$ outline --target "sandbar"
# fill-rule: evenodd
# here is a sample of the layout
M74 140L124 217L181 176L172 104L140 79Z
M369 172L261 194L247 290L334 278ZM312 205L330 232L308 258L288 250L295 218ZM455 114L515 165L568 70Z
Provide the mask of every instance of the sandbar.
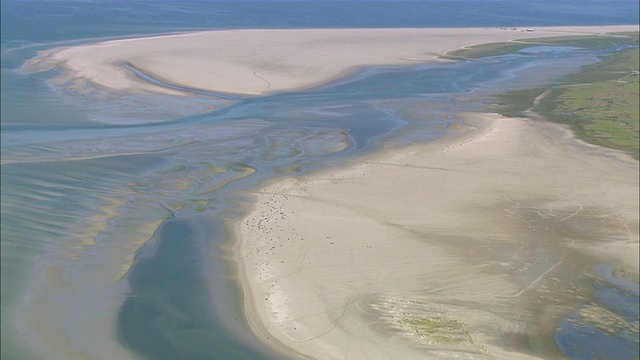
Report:
M523 350L532 336L547 339L557 318L573 307L575 299L586 295L584 273L601 261L616 265L619 272L638 281L638 163L622 154L581 143L563 127L534 120L501 118L490 114L466 114L466 125L446 139L399 149L389 149L343 168L305 177L280 180L253 194L256 202L253 211L238 225L236 251L250 325L267 343L296 357L367 359L415 359L469 356L477 358L537 358ZM187 92L145 81L130 71L132 67L160 82L184 88L227 94L260 95L311 88L330 82L363 67L415 65L438 60L445 51L477 44L532 38L637 31L637 26L534 28L533 32L498 28L422 29L223 30L106 41L43 51L23 67L28 71L61 70L55 81L80 92L146 93L191 96ZM556 357L557 349L535 349L541 356Z
M76 46L56 48L44 51L26 63L24 69L31 71L57 69L62 72L56 81L81 92L96 92L96 87L113 92L155 93L179 95L189 95L180 89L165 87L142 79L129 69L135 68L158 81L175 86L216 93L260 95L311 88L332 81L360 68L368 66L413 65L437 60L445 51L482 43L502 42L520 39L572 35L595 35L614 32L637 31L637 26L605 26L601 27L539 27L527 31L523 28L440 28L392 29L230 30L206 31L105 41Z
M540 119L504 118L496 114L460 114L466 122L447 137L433 142L386 150L358 160L342 168L275 182L254 193L256 203L250 214L237 225L238 239L236 250L244 276L247 312L251 324L268 342L297 356L322 359L447 359L452 358L500 359L562 358L552 341L559 319L590 296L590 273L599 262L612 264L618 273L638 282L638 162L624 154L590 145L575 139L567 128Z

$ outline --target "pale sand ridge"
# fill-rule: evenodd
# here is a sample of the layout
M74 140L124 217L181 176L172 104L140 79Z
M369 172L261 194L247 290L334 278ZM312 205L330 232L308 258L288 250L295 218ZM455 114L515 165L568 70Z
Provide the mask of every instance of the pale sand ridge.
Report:
M79 91L87 91L87 85L98 85L110 91L126 90L136 92L168 93L178 95L184 93L141 80L122 64L130 64L158 80L187 88L216 92L257 95L308 88L329 82L363 66L386 65L412 65L436 60L445 51L480 43L501 42L518 39L568 35L599 34L618 31L637 31L637 26L609 26L605 27L541 27L532 32L496 28L358 29L270 30L221 30L107 41L79 46L59 48L44 51L25 65L25 69L34 71L58 68L64 72L56 81L65 83Z
M524 119L507 119L487 114L466 114L466 122L479 126L464 138L411 146L375 155L347 167L301 178L281 180L256 193L255 209L240 223L237 250L246 279L247 311L254 328L272 342L295 353L319 359L428 359L433 358L528 359L525 333L539 344L535 351L541 359L560 357L552 341L558 318L574 308L588 294L589 274L600 261L611 264L638 282L638 163L624 155L577 142L562 126Z

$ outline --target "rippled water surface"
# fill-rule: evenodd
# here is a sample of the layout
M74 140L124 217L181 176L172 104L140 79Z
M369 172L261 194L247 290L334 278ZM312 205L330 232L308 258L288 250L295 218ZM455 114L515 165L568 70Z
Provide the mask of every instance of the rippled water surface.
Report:
M637 23L637 3L595 1L585 8L576 0L545 5L507 1L450 3L438 1L395 3L279 2L30 2L2 1L2 359L47 358L51 347L59 349L53 357L68 358L81 353L95 359L117 351L131 351L143 357L174 359L188 353L190 359L204 358L248 359L277 357L251 334L244 322L230 254L223 250L229 239L227 226L248 208L244 191L274 177L300 174L342 163L345 159L378 149L384 142L409 142L437 138L459 121L455 113L478 109L494 92L547 83L596 60L595 54L572 48L533 51L476 62L429 65L410 68L373 68L315 90L262 97L224 99L225 107L211 113L206 109L222 100L202 93L186 100L162 96L135 96L118 94L103 99L72 93L47 81L56 73L25 74L19 67L39 50L102 38L213 28L381 27L504 26L523 23L542 25ZM114 328L119 346L108 343ZM506 11L504 5L523 7L521 11Z

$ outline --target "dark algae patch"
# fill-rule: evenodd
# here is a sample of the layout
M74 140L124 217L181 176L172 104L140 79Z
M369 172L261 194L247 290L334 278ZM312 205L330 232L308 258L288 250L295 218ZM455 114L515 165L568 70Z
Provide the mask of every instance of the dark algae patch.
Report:
M613 46L621 48L612 54L604 57L598 63L585 67L579 72L563 79L561 84L548 88L535 88L512 91L497 96L496 111L506 116L526 116L529 110L541 115L550 121L569 125L577 137L589 143L623 151L638 159L639 149L639 60L638 33L611 37L590 37L582 40L568 39L553 41L559 45L601 49Z

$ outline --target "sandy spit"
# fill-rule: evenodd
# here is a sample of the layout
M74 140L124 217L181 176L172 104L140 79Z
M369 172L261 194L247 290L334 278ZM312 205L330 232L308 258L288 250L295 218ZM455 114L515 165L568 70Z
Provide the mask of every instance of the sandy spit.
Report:
M528 33L523 27L515 30L503 28L349 29L283 30L231 30L209 31L99 42L80 46L56 48L40 52L38 56L27 62L24 67L27 71L40 71L55 68L63 71L56 81L82 92L95 91L95 86L111 91L122 91L186 95L181 91L160 86L142 80L123 65L128 64L163 82L187 88L222 93L257 95L302 89L324 84L364 66L385 65L410 65L434 61L446 51L475 44L554 36L598 34L620 31L637 31L637 26L608 26L604 27L539 27Z
M542 121L506 118L491 114L465 114L467 127L437 142L387 150L342 168L304 177L283 179L255 192L255 208L237 227L239 241L235 247L245 282L247 314L254 329L275 347L287 350L295 357L326 359L431 359L469 358L478 359L524 359L561 357L552 341L557 319L589 297L589 274L600 261L608 263L633 280L638 282L638 163L625 155L579 142L564 127Z

